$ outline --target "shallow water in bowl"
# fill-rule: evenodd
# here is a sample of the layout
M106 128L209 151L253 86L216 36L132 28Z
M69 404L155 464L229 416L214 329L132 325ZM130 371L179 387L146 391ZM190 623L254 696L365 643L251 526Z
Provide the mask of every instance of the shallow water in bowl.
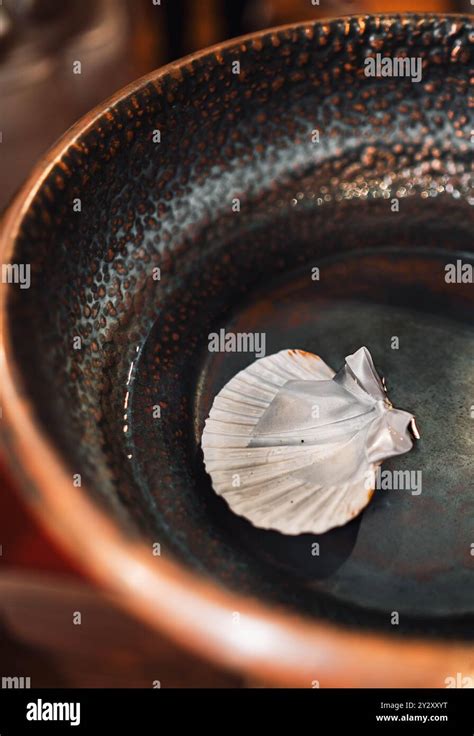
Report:
M161 387L153 385L159 337L153 329L138 358L130 385L130 425L126 431L133 477L149 501L157 541L188 564L241 591L256 593L320 615L324 610L333 618L360 617L360 610L371 611L381 625L390 625L390 612L397 611L408 619L466 617L474 612L473 559L471 554L473 505L472 488L473 466L470 406L474 393L472 316L460 297L470 285L447 285L444 279L446 263L456 262L454 253L388 248L354 254L347 253L318 261L319 281L312 281L312 265L274 282L245 301L214 328L234 332L265 332L267 355L285 348L299 348L320 354L335 370L341 366L346 355L366 344L380 372L385 376L390 397L396 406L415 413L422 437L412 452L383 464L386 469L415 472L418 485L411 490L379 490L363 514L346 526L316 537L308 534L292 537L256 528L230 511L224 500L215 495L203 468L199 437L212 400L224 383L256 358L249 353L209 353L207 333L199 336L202 346L201 361L189 367L187 390L194 399L193 421L182 429L186 466L174 469L188 480L187 498L159 497L154 492L154 480L160 472L154 460L153 444L157 439L157 423L166 421L170 407ZM160 418L151 408L163 405ZM144 392L149 397L147 407L143 403Z

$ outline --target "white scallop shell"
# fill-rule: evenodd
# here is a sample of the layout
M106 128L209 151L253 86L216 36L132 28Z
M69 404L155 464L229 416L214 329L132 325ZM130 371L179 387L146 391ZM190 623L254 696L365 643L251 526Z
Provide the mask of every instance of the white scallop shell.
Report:
M413 445L407 428L414 416L406 412L394 409L387 397L368 350L364 347L346 358L345 366L336 374L318 356L299 350L285 350L258 360L232 378L215 398L202 435L202 445L206 470L210 474L214 490L225 499L235 513L245 517L256 526L289 534L311 533L318 534L344 524L356 516L367 504L372 496L375 470L384 459L407 452Z

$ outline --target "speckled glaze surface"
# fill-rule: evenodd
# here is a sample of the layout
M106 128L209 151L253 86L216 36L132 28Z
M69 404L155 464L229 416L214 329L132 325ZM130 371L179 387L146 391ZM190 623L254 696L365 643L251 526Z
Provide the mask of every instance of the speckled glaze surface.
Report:
M206 338L211 329L229 324L267 330L274 348L297 347L319 352L310 297L302 286L295 301L288 297L300 277L287 275L327 262L333 276L317 308L334 301L378 295L381 313L353 307L354 329L349 329L347 311L331 312L318 336L326 341L328 363L337 365L369 327L382 334L383 310L395 305L398 314L387 319L386 330L415 321L404 309L420 309L420 289L430 305L425 330L419 322L408 332L419 361L439 350L444 371L451 347L441 343L451 325L439 325L440 315L458 322L455 397L472 389L465 374L472 359L472 335L466 326L472 311L472 284L449 289L441 276L446 255L469 257L473 233L469 88L473 72L473 19L460 17L366 16L281 28L231 42L168 67L132 85L72 129L34 173L6 216L2 234L2 260L32 264L31 289L0 288L6 353L3 438L36 506L51 510L58 501L44 491L49 479L23 462L27 439L41 434L41 445L30 446L37 456L47 446L59 474L49 473L63 499L49 523L80 542L75 513L107 515L107 528L124 554L93 573L124 595L139 597L129 607L191 646L232 665L265 672L277 655L268 648L256 662L224 622L216 634L179 612L175 628L163 600L150 602L142 587L126 575L130 550L139 550L152 589L177 576L198 609L213 586L197 591L176 573L175 559L238 593L277 603L314 619L304 624L282 614L282 680L305 676L312 668L321 639L317 626L341 625L358 637L364 629L368 652L375 629L391 653L401 647L387 614L398 602L395 594L387 601L384 585L396 585L404 614L399 633L467 639L472 631L472 587L448 606L449 595L472 579L472 559L462 545L446 563L456 572L443 581L431 615L408 552L395 555L397 536L352 571L360 592L343 577L330 578L350 557L359 530L354 526L334 532L328 567L315 577L293 561L306 555L312 540L303 538L290 549L273 536L255 538L254 530L238 528L217 504L202 466L199 436L214 394L251 356L209 361ZM423 80L365 77L363 59L376 53L422 57ZM461 473L451 466L439 482L433 514L445 513L446 525L464 519L470 506L444 505L446 480L466 499L464 485L472 466L472 454ZM453 663L438 640L426 661L410 639L405 654L425 672L430 660L432 683ZM419 363L392 364L375 344L375 360L403 382L409 372L420 392ZM399 526L419 523L427 510L415 504L399 513ZM295 663L296 631L308 631L308 660ZM90 568L100 567L93 540L77 551ZM423 569L439 592L439 578L428 568L444 545L434 544ZM455 440L467 448L468 421L461 416ZM222 601L225 612L246 609L245 597ZM367 685L384 657L376 655L363 676ZM434 412L427 420L441 452L443 447ZM154 541L161 544L161 558L145 558ZM389 283L399 284L403 297L397 304ZM420 527L421 538L427 546L434 530ZM262 625L271 626L267 607L260 609ZM473 655L468 644L456 650L456 657ZM375 583L367 587L367 568L375 569ZM327 667L328 683L344 676ZM83 487L73 490L72 477L80 473ZM399 200L399 213L390 212L392 198ZM338 629L327 640L342 643ZM19 399L23 406L20 420L15 403ZM400 664L400 683L408 676ZM291 334L300 344L285 344Z

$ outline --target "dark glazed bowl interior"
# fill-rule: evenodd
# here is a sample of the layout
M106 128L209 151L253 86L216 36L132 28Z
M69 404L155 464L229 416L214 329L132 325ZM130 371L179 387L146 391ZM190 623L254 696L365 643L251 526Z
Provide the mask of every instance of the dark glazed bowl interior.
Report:
M23 216L11 261L33 264L30 290L9 287L7 321L13 356L24 392L48 438L67 461L71 477L80 473L83 487L132 537L160 543L162 553L236 591L284 605L307 616L380 632L470 638L473 630L472 483L473 465L470 405L473 400L472 283L446 284L445 264L472 261L473 197L470 179L472 115L468 106L468 87L472 72L472 20L464 17L353 17L280 29L221 46L145 80L92 119L47 171ZM216 391L238 370L254 360L252 354L208 353L208 333L220 330L266 333L266 354L285 348L299 348L318 353L336 370L348 353L366 344L387 381L393 404L417 414L422 438L413 452L386 465L394 469L423 471L422 494L381 490L361 517L318 538L258 530L234 515L213 492L203 466L199 435ZM375 53L423 58L423 76L419 84L402 77L371 78L364 75L364 58ZM390 622L394 610L401 616L398 628ZM312 268L320 268L320 281L312 281ZM314 541L320 543L320 556L312 556Z

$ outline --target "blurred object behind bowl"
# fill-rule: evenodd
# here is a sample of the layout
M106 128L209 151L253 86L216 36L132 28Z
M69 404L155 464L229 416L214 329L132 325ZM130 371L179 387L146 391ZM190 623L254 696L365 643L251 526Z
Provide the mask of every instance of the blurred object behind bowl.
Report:
M0 125L2 148L0 176L0 211L4 207L35 161L77 118L114 91L150 68L152 61L140 4L134 3L135 7L126 0L65 0L61 3L42 0L7 0L0 6Z

